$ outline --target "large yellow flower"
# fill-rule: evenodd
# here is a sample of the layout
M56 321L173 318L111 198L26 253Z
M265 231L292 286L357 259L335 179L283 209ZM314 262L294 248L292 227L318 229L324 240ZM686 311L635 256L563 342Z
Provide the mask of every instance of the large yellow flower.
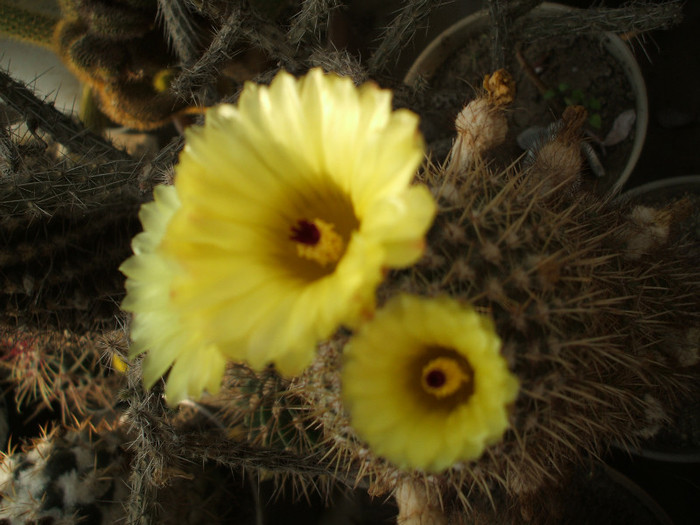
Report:
M180 204L169 219L157 254L177 267L165 291L144 281L130 288L139 295L127 300L128 310L153 312L133 337L140 350L161 353L146 378L147 385L172 362L187 361L191 378L180 385L177 396L198 396L205 383L195 376L213 377L201 352L219 355L222 359L245 360L256 369L273 362L283 375L297 374L312 361L316 342L330 336L341 324L351 325L373 309L374 293L386 267L402 267L414 263L422 253L425 234L435 213L435 205L426 187L410 185L423 154L423 142L417 130L418 118L407 110L391 110L391 93L370 83L357 88L350 79L326 74L316 68L299 80L284 72L277 75L269 87L247 83L236 106L222 105L208 111L206 125L188 130L174 182ZM177 327L164 327L156 312L166 311ZM157 294L161 302L143 305ZM160 344L172 329L169 345Z
M488 445L498 441L508 426L508 405L516 399L519 387L517 379L510 373L500 351L501 343L490 320L450 298L428 299L407 295L401 295L390 300L372 321L363 326L346 347L342 374L343 398L350 414L353 427L375 452L402 468L414 468L429 471L441 471L460 461L477 459Z

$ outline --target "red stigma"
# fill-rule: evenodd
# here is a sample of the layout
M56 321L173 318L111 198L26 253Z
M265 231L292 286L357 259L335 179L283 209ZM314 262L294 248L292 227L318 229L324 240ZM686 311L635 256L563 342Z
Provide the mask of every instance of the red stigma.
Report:
M289 239L307 245L315 245L320 241L321 234L317 226L313 223L303 219L299 219L296 226L291 227L292 234Z
M446 381L446 377L443 371L439 370L431 370L425 377L426 384L431 388L439 388L443 386Z

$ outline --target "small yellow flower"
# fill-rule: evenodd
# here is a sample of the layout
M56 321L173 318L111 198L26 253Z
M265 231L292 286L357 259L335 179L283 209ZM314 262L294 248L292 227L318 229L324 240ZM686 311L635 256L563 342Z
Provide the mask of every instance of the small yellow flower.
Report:
M391 93L370 83L357 88L350 79L313 70L299 80L282 71L268 87L247 83L236 106L224 104L209 111L205 126L188 129L174 184L179 205L169 214L156 251L159 265L168 266L168 273L146 269L153 283L128 274L126 309L141 317L132 336L139 351L160 354L144 375L147 385L171 363L187 362L193 376L202 372L201 360L245 360L257 370L272 362L283 375L295 375L311 362L317 342L330 336L341 324L352 325L374 309L374 293L386 268L412 265L422 254L425 234L435 214L435 204L426 187L410 185L423 154L423 141L417 129L418 117L407 110L391 111ZM202 387L210 388L222 365L218 361L208 380L180 379L177 397L200 395ZM164 317L177 326L163 327Z
M401 295L389 301L385 307L377 312L375 318L361 328L346 347L342 374L343 396L356 432L377 454L385 457L402 468L413 468L436 472L446 469L458 462L477 459L487 446L500 440L508 425L508 406L517 397L519 386L500 353L501 343L490 320L450 298L427 299L408 295Z

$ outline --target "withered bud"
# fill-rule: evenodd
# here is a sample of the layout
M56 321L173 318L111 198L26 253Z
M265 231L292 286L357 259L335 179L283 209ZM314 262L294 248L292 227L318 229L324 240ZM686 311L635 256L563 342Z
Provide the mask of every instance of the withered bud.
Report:
M394 493L399 512L397 519L397 524L402 525L423 525L427 524L436 525L447 525L447 518L441 509L441 504L434 490L429 492L424 484L418 480L410 479L404 479L398 483Z
M577 143L581 140L581 130L587 120L588 114L586 110L583 106L576 105L574 106L567 106L562 115L563 128L557 133L557 139L568 144Z
M483 82L483 87L487 92L487 97L491 105L496 106L504 106L512 103L515 97L515 82L510 74L504 69L500 69L491 74L485 75Z
M541 140L529 154L528 161L531 167L531 174L528 183L537 187L537 192L541 195L547 195L555 190L570 194L575 192L580 182L580 174L583 168L583 161L580 146L583 139L581 130L587 120L587 112L583 106L568 106L563 113L562 118L548 128L548 136Z
M509 73L502 69L485 76L483 85L486 92L466 105L458 115L455 121L457 136L450 152L449 161L452 166L460 170L470 167L488 151L502 143L505 139L508 129L507 120L503 110L506 105L513 101L515 93L515 84Z
M621 240L625 243L625 257L630 260L635 260L663 246L667 242L673 217L671 210L667 209L658 210L647 206L639 205L632 209L631 213L626 218L626 224L620 235Z

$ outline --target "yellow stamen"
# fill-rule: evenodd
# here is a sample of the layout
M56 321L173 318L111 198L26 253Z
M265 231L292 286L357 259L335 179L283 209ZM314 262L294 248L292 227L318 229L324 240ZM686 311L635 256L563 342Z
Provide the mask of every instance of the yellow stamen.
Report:
M128 367L127 363L123 360L116 354L112 354L112 368L118 372L122 373L126 372Z
M422 369L421 383L426 392L440 399L450 396L455 393L466 383L470 382L472 379L471 375L454 359L447 357L438 357L428 362Z
M297 225L292 230L293 234L290 238L297 243L297 254L303 258L315 261L322 266L337 262L343 254L344 248L344 243L342 237L334 230L334 225L317 218L312 221L300 220Z

